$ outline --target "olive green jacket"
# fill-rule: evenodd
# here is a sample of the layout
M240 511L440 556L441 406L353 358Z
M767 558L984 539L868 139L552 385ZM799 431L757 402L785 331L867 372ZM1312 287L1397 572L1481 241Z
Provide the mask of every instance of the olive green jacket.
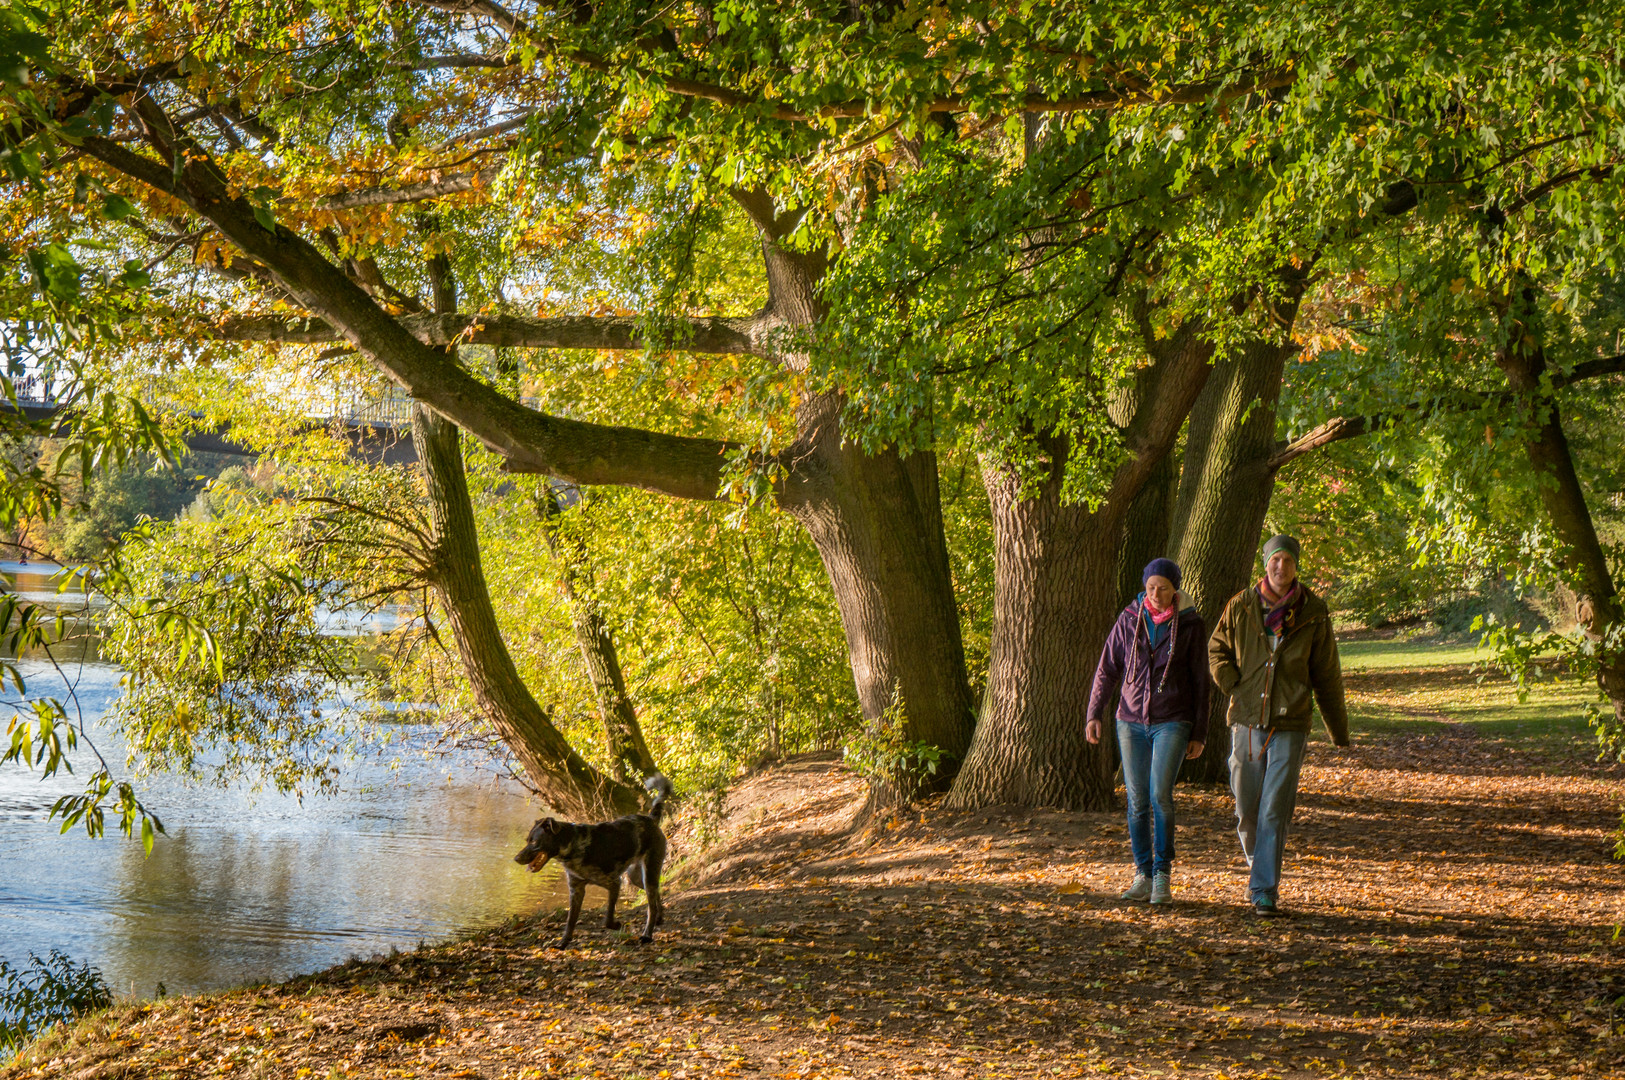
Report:
M1306 597L1297 624L1273 651L1264 627L1261 605L1254 587L1250 586L1229 600L1208 643L1209 671L1218 689L1229 696L1227 724L1291 731L1310 731L1312 724L1311 694L1319 704L1322 719L1337 746L1349 745L1347 709L1336 641L1326 603L1304 587Z

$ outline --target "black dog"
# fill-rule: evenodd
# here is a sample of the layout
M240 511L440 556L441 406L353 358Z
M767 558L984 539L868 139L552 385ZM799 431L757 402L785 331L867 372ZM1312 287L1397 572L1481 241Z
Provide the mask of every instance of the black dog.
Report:
M639 941L650 944L654 927L664 920L659 891L660 876L668 845L658 823L673 788L665 777L656 773L644 785L655 797L649 813L630 814L609 822L578 824L546 818L535 823L515 860L535 872L555 858L563 865L569 890L568 919L558 948L569 946L578 919L586 887L590 883L607 889L608 901L605 925L609 930L621 927L615 915L623 875L631 886L645 890L647 898L647 921Z

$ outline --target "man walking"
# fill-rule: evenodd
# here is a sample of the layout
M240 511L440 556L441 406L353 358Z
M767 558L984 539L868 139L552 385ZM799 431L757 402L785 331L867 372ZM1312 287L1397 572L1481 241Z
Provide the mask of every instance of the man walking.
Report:
M1338 653L1327 605L1297 579L1300 544L1290 536L1276 535L1263 545L1265 574L1261 581L1237 594L1227 603L1208 645L1210 675L1220 691L1229 695L1227 722L1231 731L1230 774L1242 847L1251 868L1248 896L1258 916L1279 915L1278 892L1282 858L1296 799L1300 771L1312 721L1311 693L1336 746L1349 746L1348 721Z

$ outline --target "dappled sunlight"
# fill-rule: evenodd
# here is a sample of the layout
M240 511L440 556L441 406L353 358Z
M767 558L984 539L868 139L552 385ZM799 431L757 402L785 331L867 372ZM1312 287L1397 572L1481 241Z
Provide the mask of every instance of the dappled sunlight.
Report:
M703 858L692 854L693 820L674 830L682 864L655 947L639 948L626 933L587 928L571 951L551 949L560 915L549 911L451 945L343 967L270 989L131 1008L117 1019L130 1075L199 1075L249 1052L220 1034L252 1027L260 1066L288 1074L522 1076L1058 1076L1171 1074L1236 1078L1369 1074L1502 1076L1612 1074L1625 1060L1607 1004L1625 981L1625 957L1613 934L1625 911L1625 886L1610 855L1617 818L1618 775L1484 775L1460 771L1455 740L1382 734L1345 753L1312 744L1281 893L1289 918L1266 923L1251 915L1227 791L1182 788L1174 905L1162 910L1116 900L1130 873L1121 815L1001 808L951 813L934 803L864 819L864 786L831 755L809 755L755 774L732 791L720 843ZM94 1050L55 1050L63 1068Z

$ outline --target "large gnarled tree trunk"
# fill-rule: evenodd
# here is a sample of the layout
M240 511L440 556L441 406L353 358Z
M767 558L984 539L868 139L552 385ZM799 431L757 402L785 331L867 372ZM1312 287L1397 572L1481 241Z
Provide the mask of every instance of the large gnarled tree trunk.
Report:
M1021 480L1000 464L988 462L984 475L993 509L995 548L995 604L988 688L971 751L950 795L949 804L963 808L998 803L1104 810L1112 804L1113 764L1109 742L1092 746L1083 739L1088 695L1099 652L1120 609L1117 559L1129 506L1172 445L1210 370L1211 345L1189 324L1169 339L1154 343L1153 362L1139 371L1112 411L1122 427L1129 458L1115 471L1105 500L1098 509L1060 503L1060 491L1070 447L1060 437L1041 440L1050 460L1037 496L1023 497Z
M881 803L900 801L948 785L968 750L972 727L972 706L942 520L935 454L920 452L906 457L889 448L870 455L841 437L841 397L829 393L812 396L797 409L798 438L784 457L795 463L783 488L782 505L807 529L826 570L839 607L857 693L866 721L877 727L889 718L901 723L901 742L927 744L941 751L941 765L933 775L916 761L901 762L874 779L874 798ZM761 230L771 296L768 316L789 328L810 329L824 313L816 292L824 258L788 250L781 244L796 216L776 215L770 199L742 192L737 198ZM784 361L794 367L803 361L792 353Z

